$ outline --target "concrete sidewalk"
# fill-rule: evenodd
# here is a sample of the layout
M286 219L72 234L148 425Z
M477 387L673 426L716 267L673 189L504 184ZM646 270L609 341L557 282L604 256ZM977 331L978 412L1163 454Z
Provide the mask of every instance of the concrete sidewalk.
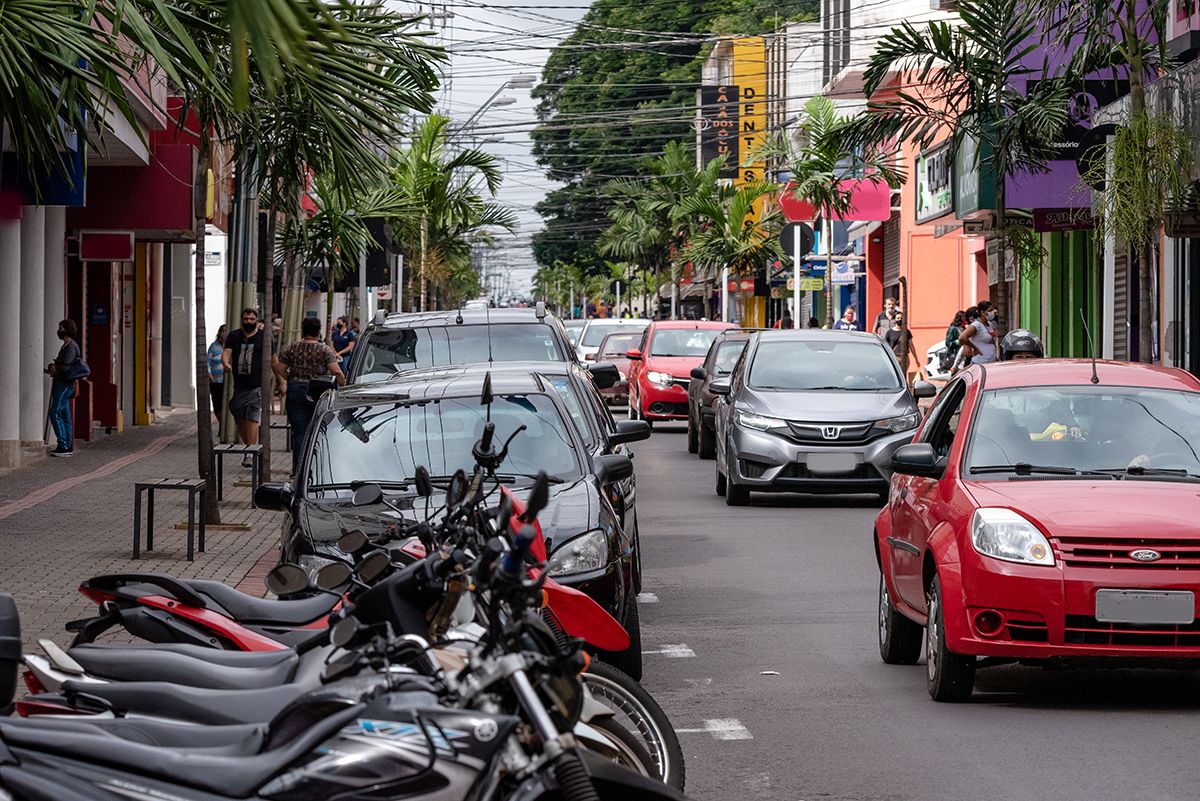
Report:
M205 552L186 562L186 531L174 527L187 521L186 492L157 493L155 503L155 551L132 560L134 482L170 478L193 478L198 476L194 412L180 410L161 417L159 422L85 444L70 459L46 458L0 476L0 591L12 592L20 610L23 638L28 646L44 636L63 644L69 639L63 627L67 621L93 614L96 607L76 590L81 580L98 574L122 572L155 572L222 581L262 595L261 578L275 561L283 513L250 508L249 471L232 457L226 457L224 498L221 502L221 523L238 525L237 529L207 528ZM284 449L284 433L276 431L273 440L273 478L286 478L291 456ZM143 546L146 510L143 505Z

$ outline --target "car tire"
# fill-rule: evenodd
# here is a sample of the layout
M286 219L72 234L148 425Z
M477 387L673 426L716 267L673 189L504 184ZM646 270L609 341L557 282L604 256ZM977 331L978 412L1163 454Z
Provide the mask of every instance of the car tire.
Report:
M716 437L715 432L712 428L705 425L701 415L698 434L698 454L700 459L711 459L715 458L716 450L715 441Z
M883 575L880 575L878 621L880 657L885 664L909 665L918 664L922 651L924 632L921 626L898 612L892 604Z
M697 454L699 445L697 428L694 423L692 414L689 412L687 426L687 450L689 454Z
M725 475L721 472L719 458L716 463L716 468L715 491L718 496L725 496L727 489L727 483Z
M750 499L750 490L743 486L737 484L727 478L726 483L725 501L727 506L744 506L748 504Z
M969 699L973 690L975 675L975 657L954 653L947 648L945 639L943 603L939 577L935 577L928 593L928 619L926 629L926 646L928 693L937 702L962 702Z
M632 580L635 594L640 594L642 590L642 557L640 547L640 527L638 526L636 512L635 510L633 517L634 529L633 542L632 567L633 576Z
M617 652L607 651L600 651L599 655L602 661L624 673L635 680L640 681L642 674L642 648L640 626L640 616L636 596L631 596L630 601L630 607L625 617L624 626L630 638L630 645L625 650Z
M636 407L631 393L627 398L627 416L629 420L635 421L639 419L636 409Z

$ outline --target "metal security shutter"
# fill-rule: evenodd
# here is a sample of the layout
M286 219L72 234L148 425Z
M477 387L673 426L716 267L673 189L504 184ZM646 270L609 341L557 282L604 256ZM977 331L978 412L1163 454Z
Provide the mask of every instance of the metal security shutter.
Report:
M885 288L898 285L900 274L900 215L899 211L893 211L888 221L883 224L880 229L883 242L883 283Z
M1114 309L1113 356L1114 360L1128 360L1129 356L1129 262L1128 253L1122 249L1114 255L1113 305Z

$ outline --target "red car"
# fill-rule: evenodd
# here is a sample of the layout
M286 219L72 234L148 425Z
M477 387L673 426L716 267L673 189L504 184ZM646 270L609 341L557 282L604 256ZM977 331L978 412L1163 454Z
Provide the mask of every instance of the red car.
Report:
M732 324L720 322L675 320L652 322L643 333L639 346L626 354L630 361L628 376L629 390L629 417L634 420L657 421L686 420L688 416L688 390L691 369L702 364L712 342L721 330L736 328Z
M976 669L1003 662L1043 664L1110 658L1111 663L1163 664L1200 659L1200 625L1196 614L1200 572L1200 380L1183 371L1128 363L1040 359L974 366L946 385L911 443L895 451L888 503L875 521L875 550L881 574L879 593L879 646L885 663L915 664L925 650L929 694L938 701L965 701L972 693Z
M598 348L589 354L591 361L609 362L616 366L620 377L618 382L610 387L600 390L601 395L608 403L627 401L628 395L628 377L631 363L626 354L629 349L637 347L642 335L641 331L632 332L617 330L605 335Z

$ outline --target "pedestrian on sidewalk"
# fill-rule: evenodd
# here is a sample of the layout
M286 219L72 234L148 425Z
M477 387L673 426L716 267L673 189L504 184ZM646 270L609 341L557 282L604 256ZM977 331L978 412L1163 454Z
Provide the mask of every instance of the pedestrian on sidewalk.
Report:
M262 368L266 334L260 325L257 310L248 306L241 313L242 328L228 333L222 355L222 364L226 375L233 374L234 390L229 403L229 410L236 423L240 440L247 445L258 444L262 407ZM253 467L253 457L249 454L245 454L242 463L244 467Z
M897 308L896 298L892 297L887 297L884 301L884 308L877 316L873 330L879 337L885 337L887 333L891 328L891 322Z
M940 357L940 368L944 371L949 371L957 359L962 346L959 338L966 325L965 311L961 310L956 313L945 334L944 342L946 348Z
M891 327L883 337L900 362L909 384L913 384L918 378L926 379L925 369L918 356L914 351L912 345L912 334L905 324L905 319L903 313L897 309L891 319Z
M311 380L332 374L338 386L345 385L345 375L339 365L338 355L331 347L320 340L321 324L318 318L303 318L301 325L302 338L272 359L272 367L277 379L278 392L285 397L285 408L293 438L293 475L297 468L307 430L311 422L316 403L308 394L308 384Z
M996 361L995 313L989 300L981 300L977 307L979 316L963 330L959 338L960 344L970 347L969 355L971 364L982 364Z
M821 325L818 319L814 316L810 316L809 321L807 327L809 329L820 329Z
M357 334L349 327L347 317L343 316L338 318L331 335L331 344L340 361L339 366L343 374L348 374L350 356L356 344Z
M69 400L76 395L76 382L90 374L90 370L83 360L80 348L76 340L78 333L76 322L65 318L57 326L57 336L63 343L55 360L48 364L45 372L53 378L49 406L49 420L56 436L57 446L51 455L57 457L68 457L74 455L73 442L73 422L71 418Z
M223 412L224 390L224 367L222 361L226 338L227 326L223 323L217 330L215 339L208 348L208 362L209 384L212 407L216 418L220 421Z
M855 320L856 315L855 308L851 305L846 306L842 318L836 321L833 325L833 329L838 330L847 330L858 331L862 330L860 324Z

